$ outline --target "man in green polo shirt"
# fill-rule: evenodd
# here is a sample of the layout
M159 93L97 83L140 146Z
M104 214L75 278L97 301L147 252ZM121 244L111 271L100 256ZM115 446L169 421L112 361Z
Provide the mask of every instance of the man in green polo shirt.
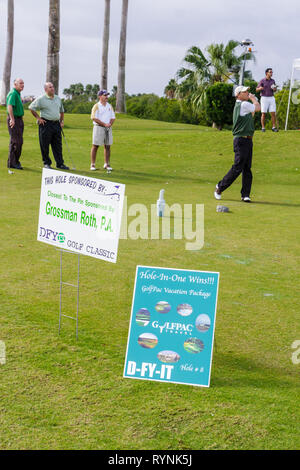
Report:
M23 142L23 138L24 124L23 119L24 111L20 93L24 88L24 82L22 78L17 78L14 82L14 88L8 93L6 103L7 101L7 112L8 116L7 121L8 129L10 137L9 150L8 160L7 164L8 168L12 168L22 170L23 168L20 162L20 160Z
M39 140L44 166L46 168L51 168L51 160L49 156L49 146L51 145L52 150L56 163L56 167L60 169L69 170L69 168L64 163L62 152L62 146L61 129L64 124L64 108L61 100L55 93L54 85L50 82L47 82L44 86L45 94L34 100L29 107L30 111L37 120L39 127ZM40 115L36 112L40 110Z
M238 86L235 90L236 101L233 113L233 125L234 147L235 157L233 166L223 178L216 186L214 195L217 200L221 200L221 193L227 189L242 172L242 179L241 198L243 202L251 203L250 194L252 183L252 174L251 170L252 160L253 143L252 139L254 134L254 121L253 119L254 113L260 111L260 105L255 95L249 93L249 88L244 86Z

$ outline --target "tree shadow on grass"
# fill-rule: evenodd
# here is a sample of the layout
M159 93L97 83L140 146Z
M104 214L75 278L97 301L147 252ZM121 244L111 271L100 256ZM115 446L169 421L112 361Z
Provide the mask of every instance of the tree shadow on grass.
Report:
M255 204L268 205L280 206L293 207L300 207L300 204L285 203L279 202L260 201L259 201L254 201L251 203Z
M254 361L247 357L237 356L229 354L216 353L214 363L215 370L220 369L223 373L221 377L219 372L218 376L212 377L212 386L223 387L239 387L243 386L267 389L268 388L294 388L295 384L293 381L294 377L282 368L273 368L267 365L263 365Z
M250 205L252 206L255 205L268 205L275 206L294 207L300 207L300 204L296 204L280 202L266 201L258 201L252 200ZM239 200L233 199L225 199L225 198L221 201L236 202L238 203L242 201ZM246 204L244 203L243 203L244 205Z
M34 168L25 166L23 167L25 172L37 173L42 174L42 168L40 167Z
M109 174L100 170L96 172L76 170L72 170L84 176L91 177L99 179L104 179L126 183L143 181L144 180L148 182L156 182L154 183L170 181L174 182L179 180L181 184L185 181L189 182L196 182L200 184L204 182L197 177L182 176L182 174L175 175L163 174L157 174L141 172L136 172L125 170L117 170L112 172Z

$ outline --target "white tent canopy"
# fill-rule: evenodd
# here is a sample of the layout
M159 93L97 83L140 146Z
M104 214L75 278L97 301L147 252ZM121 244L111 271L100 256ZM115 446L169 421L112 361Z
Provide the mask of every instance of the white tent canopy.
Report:
M285 132L287 129L288 122L290 103L291 93L293 84L294 76L294 71L296 70L300 70L300 58L295 58L292 65L292 71L291 75L290 86L288 102L287 110L285 128Z
M300 70L300 58L296 59L294 59L293 65L293 69L295 69Z

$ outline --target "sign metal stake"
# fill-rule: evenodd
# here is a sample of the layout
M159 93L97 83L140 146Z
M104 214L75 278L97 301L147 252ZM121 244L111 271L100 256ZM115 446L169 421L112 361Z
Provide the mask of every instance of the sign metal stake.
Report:
M59 314L59 335L61 330L62 322L62 317L68 318L73 320L76 321L76 339L78 339L78 325L79 303L79 288L80 284L79 280L80 280L79 276L80 270L80 254L79 254L69 251L61 249L60 252L60 291ZM62 253L64 252L76 255L78 256L77 273L77 283L75 284L70 283L66 282L63 282L62 278L63 270L63 264ZM64 285L73 287L77 289L77 300L76 317L71 317L73 316L63 314L62 311L62 293L63 289L62 289Z

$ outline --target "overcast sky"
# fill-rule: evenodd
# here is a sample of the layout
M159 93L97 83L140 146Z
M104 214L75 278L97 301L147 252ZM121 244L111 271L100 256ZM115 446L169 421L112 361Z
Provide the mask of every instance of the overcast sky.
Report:
M265 67L272 66L274 71L273 77L279 85L290 77L293 58L300 57L299 23L300 17L300 0L266 0L261 2L250 0L246 2L231 0L129 0L127 41L126 80L126 91L130 94L154 92L162 97L164 88L182 65L183 58L188 48L195 44L204 50L208 44L221 42L226 43L231 39L242 40L249 37L254 43L256 52L256 64L250 67L256 80L263 78ZM72 83L100 83L103 22L104 14L104 0L61 0L61 25L60 80L59 94ZM46 76L46 62L48 30L48 0L15 0L15 29L12 74L12 79L18 76L24 77L25 85L23 95L40 95ZM117 82L119 38L120 30L122 0L111 0L111 13L109 59L109 91ZM6 42L7 0L0 0L0 78L2 80Z

